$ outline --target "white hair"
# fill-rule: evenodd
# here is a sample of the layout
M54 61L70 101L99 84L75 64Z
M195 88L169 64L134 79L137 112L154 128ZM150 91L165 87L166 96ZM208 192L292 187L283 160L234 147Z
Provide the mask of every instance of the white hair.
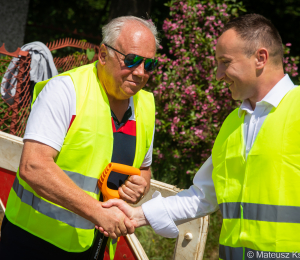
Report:
M112 20L106 25L102 27L102 41L100 45L100 46L105 43L113 47L114 47L115 43L119 36L125 24L128 22L140 23L141 24L148 28L152 33L155 39L156 49L158 49L160 45L160 41L157 35L157 29L155 25L150 21L140 18L133 16L122 16ZM112 55L112 51L111 49L107 50L109 51L110 55Z

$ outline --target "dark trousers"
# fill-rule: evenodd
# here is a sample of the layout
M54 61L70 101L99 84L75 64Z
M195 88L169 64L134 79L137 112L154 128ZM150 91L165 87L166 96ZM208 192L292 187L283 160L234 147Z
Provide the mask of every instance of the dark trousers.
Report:
M3 260L49 260L70 260L86 260L89 256L90 250L80 253L71 253L63 250L33 235L11 223L6 217L4 217L1 229L0 254L0 259Z

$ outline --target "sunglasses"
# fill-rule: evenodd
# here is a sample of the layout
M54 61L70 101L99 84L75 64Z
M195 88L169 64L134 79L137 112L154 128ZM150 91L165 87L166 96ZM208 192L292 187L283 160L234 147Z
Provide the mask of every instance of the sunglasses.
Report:
M104 43L105 46L115 51L124 56L125 56L124 62L126 66L126 67L131 68L135 67L139 65L144 61L144 68L147 72L151 72L152 71L156 68L158 64L158 60L149 58L147 58L134 54L128 54L126 55L117 50L110 46Z

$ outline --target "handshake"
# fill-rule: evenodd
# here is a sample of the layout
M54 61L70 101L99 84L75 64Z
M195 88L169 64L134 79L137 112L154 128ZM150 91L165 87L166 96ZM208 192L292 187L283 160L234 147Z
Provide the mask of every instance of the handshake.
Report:
M106 210L109 216L108 217L104 223L99 225L95 225L96 229L97 229L106 236L114 239L120 236L125 236L134 232L135 228L140 227L146 225L150 225L146 218L141 207L134 208L132 207L124 201L120 199L112 199L108 201L103 203L102 204L103 210Z
M112 199L100 204L101 209L96 213L95 226L98 230L106 236L114 239L120 236L124 236L128 234L132 234L136 228L148 224L143 212L142 207L133 208L124 201L126 201L129 203L137 203L142 197L146 193L147 185L150 181L150 173L149 175L149 179L147 182L144 177L135 175L129 177L122 186L118 188L119 194L121 199Z

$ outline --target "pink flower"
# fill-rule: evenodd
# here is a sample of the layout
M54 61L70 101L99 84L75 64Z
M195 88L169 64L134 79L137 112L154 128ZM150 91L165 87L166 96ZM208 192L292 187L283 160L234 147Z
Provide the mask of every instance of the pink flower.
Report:
M175 118L174 116L173 121L176 125L180 120L180 118L176 117Z

